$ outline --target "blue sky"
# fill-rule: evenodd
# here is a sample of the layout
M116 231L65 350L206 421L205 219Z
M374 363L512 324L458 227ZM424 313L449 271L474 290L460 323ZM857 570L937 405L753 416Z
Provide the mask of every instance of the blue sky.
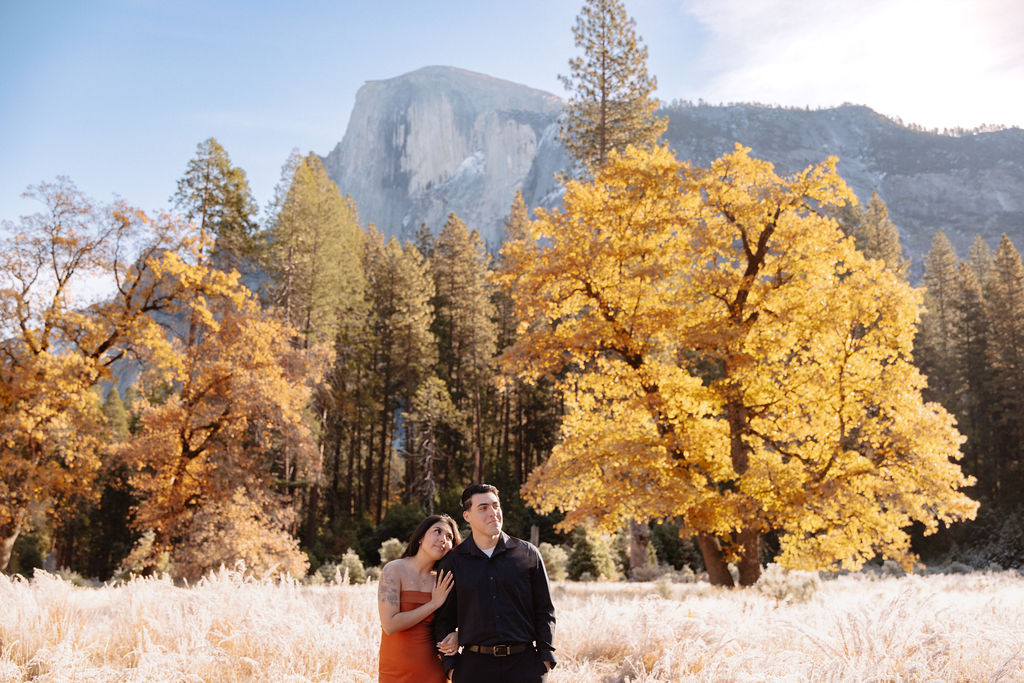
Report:
M29 185L66 175L98 202L117 195L146 210L164 209L198 142L214 136L248 175L259 205L266 204L291 148L326 154L343 136L356 91L366 81L393 77L431 64L458 66L564 95L557 78L575 52L570 28L583 0L445 1L224 2L183 0L0 0L0 219L14 219L38 207L18 196ZM658 77L658 97L716 102L751 101L798 106L830 106L852 101L927 127L976 126L984 122L1024 127L1024 2L1005 0L625 0L649 51L648 70Z

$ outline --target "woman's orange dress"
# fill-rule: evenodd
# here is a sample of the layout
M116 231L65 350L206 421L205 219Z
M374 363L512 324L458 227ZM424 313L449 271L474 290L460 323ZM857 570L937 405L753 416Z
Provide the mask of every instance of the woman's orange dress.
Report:
M384 683L447 683L433 637L431 627L434 615L430 614L420 622L405 630L389 635L382 632L379 656L379 682ZM430 601L431 592L401 590L400 595L400 611L404 612L412 610Z

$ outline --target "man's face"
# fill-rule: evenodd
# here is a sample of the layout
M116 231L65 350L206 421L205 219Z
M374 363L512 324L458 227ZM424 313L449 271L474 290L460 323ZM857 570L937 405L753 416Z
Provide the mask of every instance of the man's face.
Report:
M464 519L469 523L472 530L475 534L492 537L498 535L501 531L503 518L499 499L493 492L473 494L470 500L470 508L463 513Z

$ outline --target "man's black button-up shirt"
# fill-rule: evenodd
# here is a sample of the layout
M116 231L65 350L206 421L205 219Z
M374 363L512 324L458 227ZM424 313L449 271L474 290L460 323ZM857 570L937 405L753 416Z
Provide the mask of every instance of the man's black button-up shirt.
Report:
M435 640L439 641L458 626L460 646L535 643L541 659L554 663L553 635L555 619L547 575L539 551L531 544L502 532L490 558L481 551L470 536L446 555L439 563L439 570L454 572L455 586L442 607L436 612L433 624ZM454 664L452 657L443 657L445 670L449 672Z

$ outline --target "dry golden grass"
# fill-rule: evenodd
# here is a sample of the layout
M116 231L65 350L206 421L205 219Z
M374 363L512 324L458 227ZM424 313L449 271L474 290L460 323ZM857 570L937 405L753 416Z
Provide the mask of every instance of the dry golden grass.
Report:
M786 605L752 591L729 591L697 584L556 583L558 666L549 678L551 683L631 681L1024 681L1024 578L1013 572L1000 573L871 578L855 574L825 581L809 603ZM290 581L255 581L225 570L190 588L175 587L169 580L141 579L116 587L80 588L43 573L30 582L0 576L0 682L21 681L375 681L379 638L374 586L303 585Z

